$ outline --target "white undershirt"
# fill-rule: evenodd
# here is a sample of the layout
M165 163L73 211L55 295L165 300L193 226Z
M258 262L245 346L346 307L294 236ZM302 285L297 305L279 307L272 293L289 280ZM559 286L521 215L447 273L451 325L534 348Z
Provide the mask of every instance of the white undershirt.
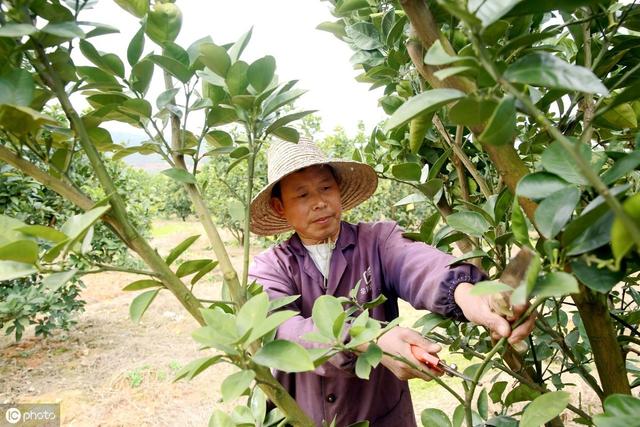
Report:
M322 244L310 245L303 244L308 251L315 264L320 272L321 272L325 279L328 278L329 272L330 262L333 249L335 247L335 243L326 243Z

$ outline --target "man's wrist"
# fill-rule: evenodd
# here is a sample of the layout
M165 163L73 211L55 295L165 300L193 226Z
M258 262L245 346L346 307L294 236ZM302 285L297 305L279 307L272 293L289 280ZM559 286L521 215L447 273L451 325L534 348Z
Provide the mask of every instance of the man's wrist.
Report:
M457 305L464 311L465 302L473 285L473 284L466 282L460 282L456 287L454 291L454 300Z

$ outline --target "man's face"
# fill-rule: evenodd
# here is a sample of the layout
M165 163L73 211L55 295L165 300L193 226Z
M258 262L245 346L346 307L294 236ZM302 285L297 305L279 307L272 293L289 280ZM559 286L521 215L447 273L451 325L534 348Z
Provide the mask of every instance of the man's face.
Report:
M312 166L284 177L280 182L282 200L275 198L271 198L271 204L274 210L292 226L305 244L318 244L329 238L335 239L339 231L342 206L340 192L337 182L328 167Z

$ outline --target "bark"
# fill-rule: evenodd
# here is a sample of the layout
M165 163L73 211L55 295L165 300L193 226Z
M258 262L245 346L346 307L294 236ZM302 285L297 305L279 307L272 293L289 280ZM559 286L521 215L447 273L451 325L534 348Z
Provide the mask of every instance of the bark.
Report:
M595 292L581 284L579 294L571 295L576 304L589 339L594 359L602 387L603 392L602 401L608 396L615 393L631 394L625 363L615 330L612 323L607 302L606 295Z
M420 75L434 88L451 88L460 90L466 93L470 93L476 90L474 83L466 79L454 76L443 80L439 79L433 74L441 68L424 64L424 53L439 39L443 47L450 54L455 55L453 49L446 38L442 36L434 19L424 0L401 0L401 4L407 15L412 26L413 30L419 41L411 40L407 43L407 50L412 61ZM510 191L514 194L517 182L530 171L521 159L512 145L495 146L484 144L483 148L487 153ZM526 215L533 221L536 204L529 199L519 198L520 203ZM471 129L476 136L483 131L483 127L474 125Z

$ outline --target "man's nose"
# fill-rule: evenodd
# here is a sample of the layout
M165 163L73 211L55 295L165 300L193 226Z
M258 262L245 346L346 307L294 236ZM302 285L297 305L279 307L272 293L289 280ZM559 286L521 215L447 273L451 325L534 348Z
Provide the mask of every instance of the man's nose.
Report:
M325 198L321 193L317 193L314 195L313 204L313 208L316 209L320 209L326 207L327 205Z

